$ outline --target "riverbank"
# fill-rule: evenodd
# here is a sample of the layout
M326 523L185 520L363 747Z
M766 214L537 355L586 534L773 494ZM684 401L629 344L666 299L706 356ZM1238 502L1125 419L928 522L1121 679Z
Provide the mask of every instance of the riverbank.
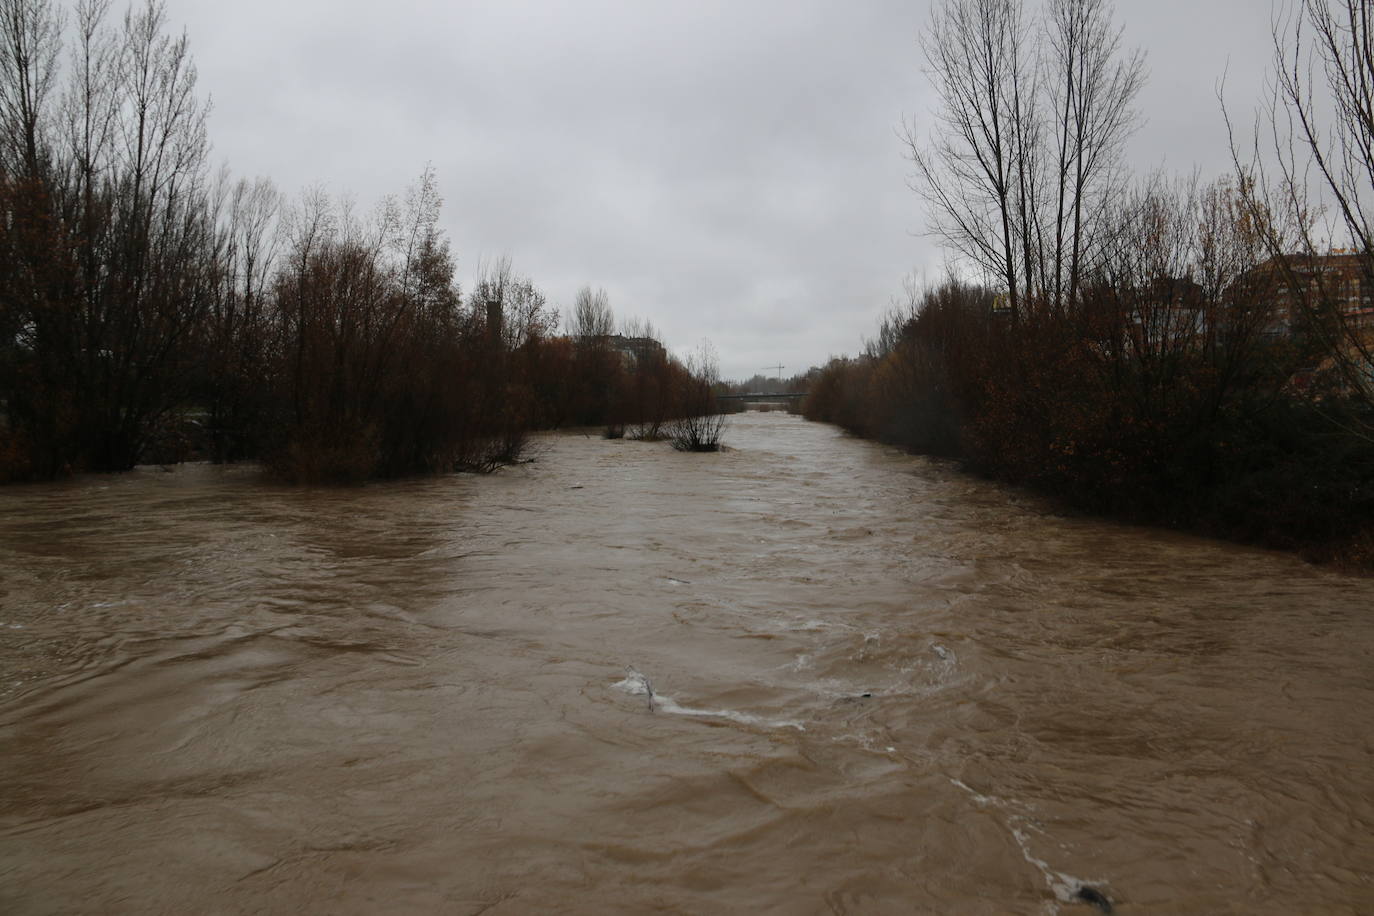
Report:
M1242 346L1200 338L1181 340L1169 354L1148 356L1143 349L1112 350L1083 315L1026 317L1017 325L991 307L993 297L986 290L949 284L924 292L908 313L888 319L868 355L833 361L813 377L803 409L805 416L909 451L957 459L969 471L1050 497L1062 506L1101 517L1174 529L1298 553L1308 560L1374 573L1374 419L1366 403L1345 395L1333 379L1294 388L1300 356L1289 341L1256 334Z
M1282 462L1221 486L1201 500L1172 493L1152 492L1149 504L1105 505L1074 490L1071 483L1059 482L1049 485L999 474L998 466L987 466L959 456L953 459L967 473L1014 486L1048 499L1065 510L1100 519L1200 535L1226 541L1294 553L1306 561L1362 576L1374 576L1374 527L1366 524L1370 485L1363 480L1345 481L1353 467L1316 468L1329 474L1323 481L1306 480L1309 456L1297 451L1282 454ZM902 447L901 443L848 430L851 434ZM913 455L923 454L918 449L904 448Z
M966 473L1016 487L1048 499L1064 510L1099 519L1195 534L1240 544L1291 552L1311 563L1328 566L1355 575L1374 576L1374 526L1371 522L1371 486L1366 470L1372 458L1363 448L1358 455L1324 453L1278 437L1269 444L1270 459L1200 493L1171 489L1155 480L1138 483L1150 489L1131 498L1102 499L1100 494L1075 487L1075 480L1059 476L1049 480L1009 472L1000 461L985 462L961 451L932 453L896 438L874 433L861 425L813 416L812 421L832 424L854 436L901 448L911 454L951 459ZM1328 422L1321 416L1307 418L1312 425Z

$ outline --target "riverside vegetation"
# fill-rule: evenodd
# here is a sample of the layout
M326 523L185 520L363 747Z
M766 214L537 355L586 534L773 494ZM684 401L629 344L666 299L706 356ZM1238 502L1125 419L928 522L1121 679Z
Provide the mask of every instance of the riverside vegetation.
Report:
M1370 191L1374 186L1374 111L1367 88L1374 69L1370 24L1362 3L1299 2L1274 30L1277 90L1248 141L1232 131L1235 174L1215 182L1124 174L1119 155L1136 116L1131 106L1144 76L1141 55L1123 52L1107 4L1098 0L1050 0L1032 21L1018 0L948 0L936 12L923 45L944 108L930 138L907 134L916 188L931 206L932 229L966 271L940 284L911 288L858 359L837 359L813 374L805 415L918 452L953 457L990 476L1039 490L1081 508L1369 565L1374 564L1374 238ZM992 58L971 53L978 47L998 49ZM1334 99L1331 115L1313 98Z
M1374 67L1362 4L1297 2L1290 30L1275 28L1275 92L1249 140L1233 130L1234 175L1218 181L1127 176L1121 162L1144 72L1142 55L1124 52L1106 0L1050 0L1032 14L1020 0L945 0L922 41L943 106L929 136L906 132L918 189L960 273L946 283L910 291L861 358L835 361L807 377L806 415L918 451L961 458L972 468L1090 509L1332 556L1370 559L1374 502L1374 376L1370 354L1374 263L1368 189L1374 185L1371 99L1359 90ZM239 180L210 168L205 108L185 37L169 35L163 6L151 1L113 18L111 0L82 0L68 17L49 0L0 0L0 480L40 479L197 457L261 460L286 481L344 482L459 469L488 470L519 458L529 430L575 424L706 451L720 443L714 362L677 363L642 322L617 324L603 292L582 290L563 329L556 308L505 259L481 266L470 290L458 287L433 171L367 216L317 190L289 202L267 179Z
M241 180L210 169L206 116L186 38L169 33L163 4L151 1L111 17L111 0L82 0L69 12L46 0L0 0L0 481L52 478L83 470L114 471L196 455L222 461L256 458L289 481L340 482L460 469L488 470L518 458L530 429L571 424L627 424L650 439L685 410L713 410L699 395L712 381L671 359L646 323L628 322L619 335L604 293L582 290L563 335L558 314L532 280L515 273L508 258L482 266L466 294L456 282L454 258L439 224L441 198L431 169L401 198L386 199L368 216L317 190L288 203L267 179Z

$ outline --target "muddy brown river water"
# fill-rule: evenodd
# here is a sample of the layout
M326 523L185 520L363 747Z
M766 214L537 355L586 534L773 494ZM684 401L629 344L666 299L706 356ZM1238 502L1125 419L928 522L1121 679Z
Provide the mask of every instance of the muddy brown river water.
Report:
M1098 913L1074 893L1096 887L1120 913L1374 913L1374 583L1306 565L1289 556L1056 514L1031 498L780 413L733 417L722 455L680 455L663 445L558 434L537 440L537 461L484 478L460 476L336 491L266 485L252 468L187 467L0 490L0 910L4 913Z

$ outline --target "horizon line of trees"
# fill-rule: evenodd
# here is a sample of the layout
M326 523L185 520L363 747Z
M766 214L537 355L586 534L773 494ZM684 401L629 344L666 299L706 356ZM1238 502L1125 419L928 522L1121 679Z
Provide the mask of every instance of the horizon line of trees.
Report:
M186 37L169 32L163 3L147 0L114 17L112 0L79 0L69 11L51 0L0 0L0 480L48 479L82 470L113 471L194 454L223 462L257 457L288 481L347 481L458 469L487 470L517 459L531 428L632 423L650 437L694 403L700 381L661 347L627 355L610 346L615 322L604 294L584 289L573 306L569 336L557 336L559 315L531 279L515 273L508 258L482 265L467 296L456 281L454 257L438 221L442 200L430 168L401 199L387 198L368 216L316 189L289 204L267 179L238 179L210 167L207 114ZM630 321L629 336L656 337L646 323Z
M942 103L930 137L906 130L915 189L930 206L931 228L964 271L939 284L910 288L859 358L834 360L813 379L804 414L919 452L952 457L998 479L1033 487L1080 507L1155 522L1194 527L1234 538L1374 560L1374 236L1370 207L1374 206L1374 32L1363 0L1299 0L1274 22L1276 78L1248 142L1230 122L1235 175L1215 182L1128 174L1122 159L1144 73L1142 53L1124 49L1108 0L1047 0L1033 9L1021 0L944 0L934 12L921 47Z

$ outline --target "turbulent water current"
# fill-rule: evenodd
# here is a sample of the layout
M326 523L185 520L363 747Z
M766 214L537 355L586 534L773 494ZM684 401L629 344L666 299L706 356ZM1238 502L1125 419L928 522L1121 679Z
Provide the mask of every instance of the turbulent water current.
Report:
M4 913L858 913L1374 913L1374 585L1278 554L1059 514L1034 499L790 416L753 413L732 418L722 454L680 455L664 445L559 432L535 440L535 461L486 477L456 476L332 491L266 484L255 468L195 465L0 491L0 910Z

